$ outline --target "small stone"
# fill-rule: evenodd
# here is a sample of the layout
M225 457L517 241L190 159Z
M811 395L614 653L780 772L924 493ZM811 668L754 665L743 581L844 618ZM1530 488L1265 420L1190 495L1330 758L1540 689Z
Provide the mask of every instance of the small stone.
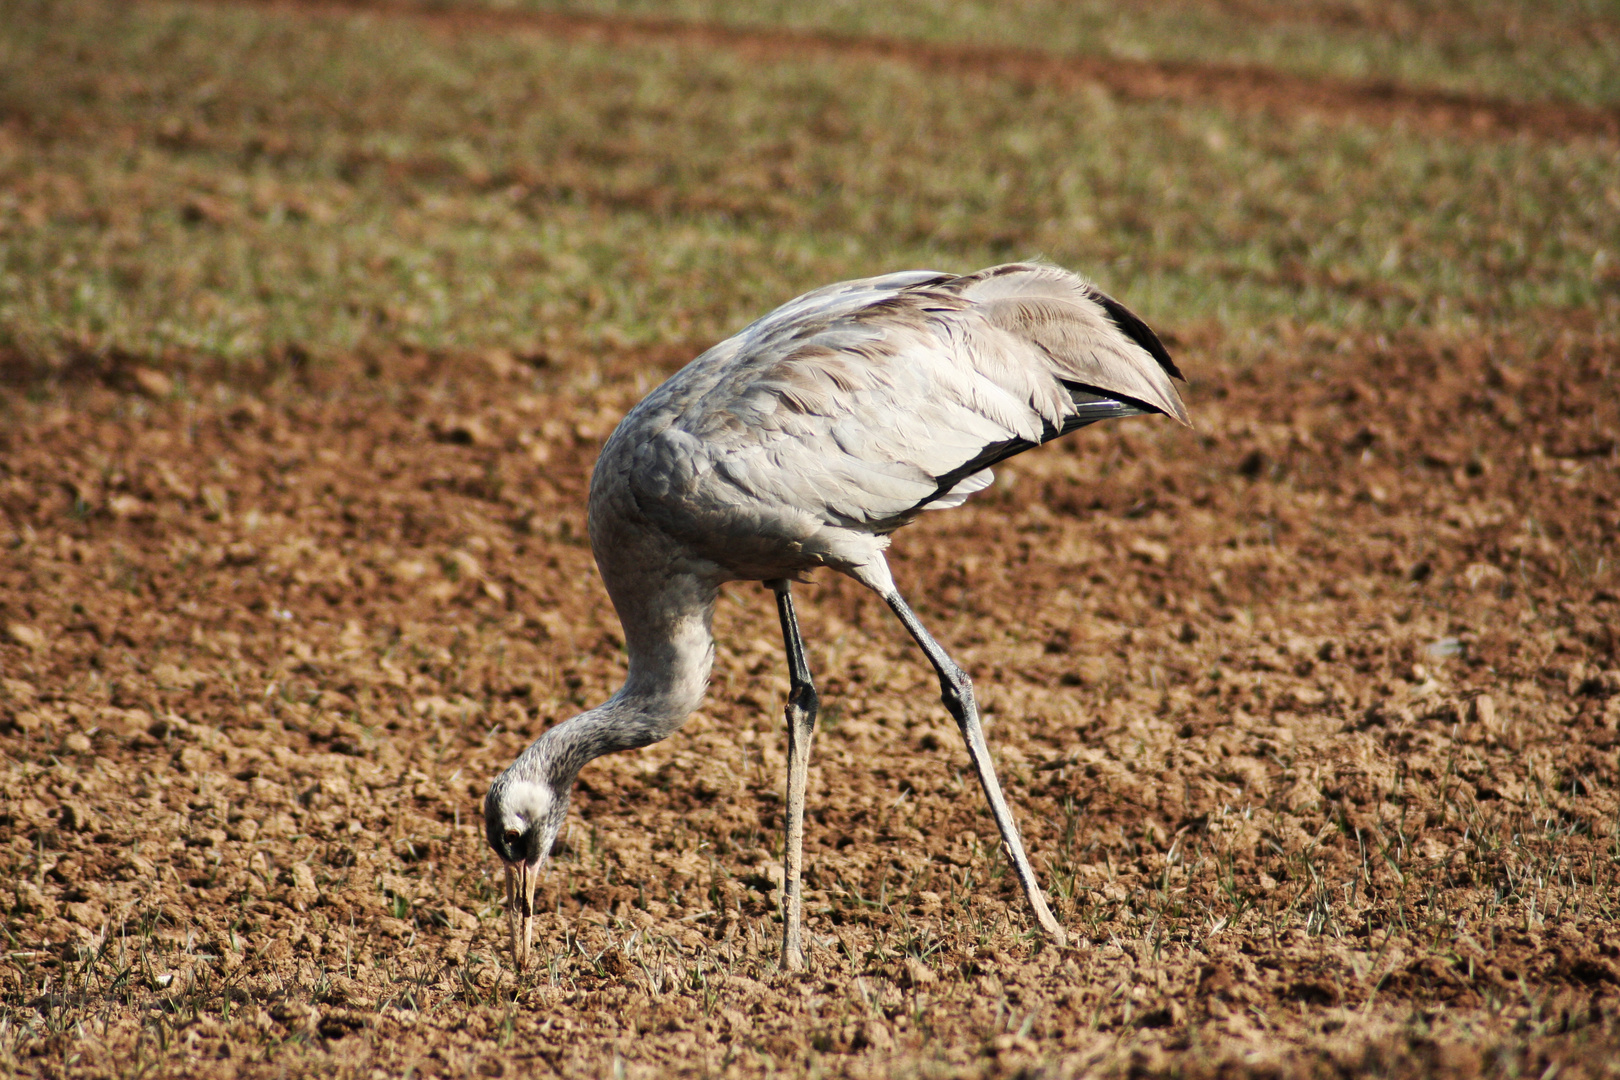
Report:
M513 351L507 348L498 347L487 350L480 356L492 375L499 379L509 378L522 372L522 365Z
M435 433L440 440L454 444L480 446L489 444L494 440L488 428L480 419L472 417L455 417L435 423Z
M230 566L244 566L251 565L259 559L259 553L256 547L250 543L244 541L233 543L225 547L224 552L225 557L224 561Z
M118 494L109 499L107 505L108 512L120 520L131 520L145 518L151 516L152 507L144 500L131 494Z
M476 557L465 550L454 549L445 556L445 568L458 578L477 579L483 577L483 571L481 565Z
M174 388L174 381L167 375L154 369L143 367L136 367L132 373L133 380L141 392L155 399L165 399L172 395Z
M1496 720L1496 707L1493 699L1488 695L1480 695L1471 702L1469 710L1470 719L1474 722L1490 727L1494 727Z
M13 622L7 625L7 634L12 641L27 648L38 651L44 649L47 643L45 635L36 628L19 622Z
M1127 550L1133 555L1153 565L1164 565L1169 562L1171 554L1170 548L1165 544L1144 538L1136 538L1128 543Z
M0 693L11 700L21 703L28 703L33 701L37 695L37 691L33 685L23 680L7 678L0 680Z

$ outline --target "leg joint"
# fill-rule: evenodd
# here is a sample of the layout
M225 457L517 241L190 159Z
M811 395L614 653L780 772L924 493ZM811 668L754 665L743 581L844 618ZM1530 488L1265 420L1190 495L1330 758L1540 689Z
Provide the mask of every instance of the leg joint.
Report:
M947 661L946 665L941 665L938 672L942 695L950 699L962 700L971 698L973 692L972 681L967 672L952 662Z
M793 684L790 689L787 700L788 707L792 709L797 708L813 715L818 710L819 702L819 696L813 684L806 682Z

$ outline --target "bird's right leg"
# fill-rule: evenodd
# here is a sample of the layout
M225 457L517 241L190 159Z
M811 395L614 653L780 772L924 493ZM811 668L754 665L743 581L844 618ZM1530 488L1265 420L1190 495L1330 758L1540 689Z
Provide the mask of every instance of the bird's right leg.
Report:
M1004 852L1013 866L1036 920L1046 934L1060 946L1066 944L1066 934L1048 908L1022 844L1018 830L997 778L984 736L968 675L952 659L926 629L898 592L891 587L881 595L928 657L938 674L944 703L957 722L1000 833Z
M818 700L798 626L788 579L778 579L765 583L775 592L789 668L790 686L785 711L788 730L788 785L786 809L783 900L784 931L781 964L786 971L801 971L806 967L802 939L802 848L808 765L818 705Z

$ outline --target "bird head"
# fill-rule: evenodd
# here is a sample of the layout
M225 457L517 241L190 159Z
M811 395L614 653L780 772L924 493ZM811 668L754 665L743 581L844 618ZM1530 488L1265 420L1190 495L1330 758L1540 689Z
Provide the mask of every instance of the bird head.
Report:
M540 871L551 851L567 810L567 796L560 796L547 781L516 778L508 771L496 779L485 799L486 839L505 866L508 908L514 960L519 970L526 966L532 936L533 902Z

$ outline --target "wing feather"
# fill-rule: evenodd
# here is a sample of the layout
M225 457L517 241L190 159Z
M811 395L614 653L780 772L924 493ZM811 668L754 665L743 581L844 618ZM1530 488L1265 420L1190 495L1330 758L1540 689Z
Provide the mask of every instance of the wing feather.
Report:
M745 516L756 530L775 513L786 532L824 527L890 532L928 506L949 508L990 484L993 463L1078 427L1114 416L1156 411L1186 422L1186 411L1171 379L1181 377L1161 342L1141 320L1083 279L1058 267L1012 263L963 276L917 271L828 286L791 301L699 358L648 397L620 426L625 438L644 440L637 454L650 480L629 479L650 497L727 503L716 520Z

